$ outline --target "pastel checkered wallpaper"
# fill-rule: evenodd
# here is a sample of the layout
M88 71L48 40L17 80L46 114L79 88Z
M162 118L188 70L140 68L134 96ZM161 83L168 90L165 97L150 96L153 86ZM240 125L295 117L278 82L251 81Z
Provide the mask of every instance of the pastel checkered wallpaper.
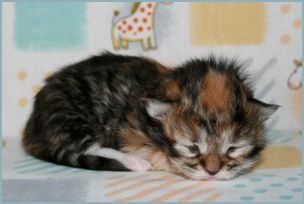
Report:
M280 104L282 107L268 123L268 128L275 129L286 129L301 130L301 81L302 69L301 65L302 47L302 16L301 3L253 3L157 3L153 2L137 3L103 3L99 2L89 3L83 2L63 3L59 2L39 3L15 3L7 2L3 4L2 20L3 60L2 66L3 76L2 82L3 88L3 136L8 137L17 137L22 135L23 127L32 107L33 98L35 94L43 85L44 78L52 73L62 66L75 62L105 50L117 53L148 56L156 59L167 65L174 65L194 56L205 56L211 53L232 57L236 56L248 65L248 71L252 74L258 98L265 101Z

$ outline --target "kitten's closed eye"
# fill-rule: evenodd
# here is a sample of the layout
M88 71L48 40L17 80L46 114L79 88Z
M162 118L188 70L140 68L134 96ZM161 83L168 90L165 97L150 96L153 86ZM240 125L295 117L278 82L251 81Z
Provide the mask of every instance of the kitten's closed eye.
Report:
M195 168L199 165L195 163L194 164L186 162L185 165L189 167L190 168Z
M185 157L192 158L200 156L201 154L199 147L196 145L192 145L186 144L188 145L182 144L177 143L174 147L175 147L175 148L181 155Z
M253 147L251 146L240 146L242 147L236 146L231 146L227 149L226 153L228 157L235 158L240 156L243 155L247 154Z
M195 156L199 156L201 154L200 151L199 147L197 145L193 145L193 146L188 147L191 153L193 153Z
M227 154L229 154L233 152L239 148L235 146L230 146L227 150Z

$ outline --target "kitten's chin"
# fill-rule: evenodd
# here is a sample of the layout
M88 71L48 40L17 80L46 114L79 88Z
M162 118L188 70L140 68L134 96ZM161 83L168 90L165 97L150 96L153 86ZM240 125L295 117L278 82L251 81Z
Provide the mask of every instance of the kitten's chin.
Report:
M214 178L204 171L194 171L196 172L192 172L184 176L186 177L193 180L199 180L197 181L208 180L212 180L212 178Z
M189 179L201 181L208 180L228 180L232 179L236 177L236 175L225 170L220 171L220 172L213 176L210 175L204 171L199 171L193 172L189 174L185 175L185 177L189 178Z
M227 171L228 170L222 170L214 176L214 179L217 180L230 180L236 177L236 175L232 173Z
M193 172L182 172L181 175L183 175L185 178L193 180L208 180L206 179L210 176L209 175L205 173L207 172L201 171L195 171Z

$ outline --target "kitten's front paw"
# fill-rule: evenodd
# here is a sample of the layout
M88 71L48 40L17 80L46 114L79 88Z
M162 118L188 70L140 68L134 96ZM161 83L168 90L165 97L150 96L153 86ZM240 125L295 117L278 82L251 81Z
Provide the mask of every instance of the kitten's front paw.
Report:
M133 171L141 172L146 171L150 169L151 169L151 165L150 162L147 161L143 159L131 156L127 156L124 161L123 164L129 169Z

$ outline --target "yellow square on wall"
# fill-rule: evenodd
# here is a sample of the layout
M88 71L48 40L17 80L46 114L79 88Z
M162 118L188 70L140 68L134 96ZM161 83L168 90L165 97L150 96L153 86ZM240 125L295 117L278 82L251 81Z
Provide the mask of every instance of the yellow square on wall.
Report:
M212 2L214 3L205 2L203 3L191 3L190 7L191 29L191 43L196 46L203 45L221 45L228 44L232 45L253 44L258 44L263 42L266 29L266 13L265 4L252 2L248 3L238 2L240 3L230 2Z

